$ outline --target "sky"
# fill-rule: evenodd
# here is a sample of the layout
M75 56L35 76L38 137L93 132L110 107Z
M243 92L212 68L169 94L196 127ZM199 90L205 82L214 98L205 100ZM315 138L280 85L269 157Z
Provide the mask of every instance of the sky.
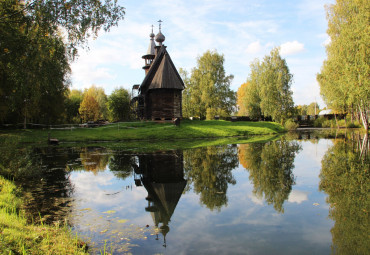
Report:
M250 63L257 58L261 60L275 47L280 47L280 54L286 61L293 78L292 88L295 105L309 104L316 101L322 109L325 105L320 95L320 90L316 78L326 57L325 47L330 41L326 33L327 25L325 5L333 3L333 0L180 0L118 0L119 4L125 8L125 17L119 24L108 32L101 31L97 38L89 40L87 49L80 49L78 58L72 64L72 84L71 89L82 89L89 88L93 84L99 87L103 87L108 96L114 89L122 87L131 91L132 85L142 83L145 74L143 69L144 61L141 57L146 54L150 40L151 26L154 25L154 34L158 33L158 20L162 20L162 32L166 38L164 43L177 69L182 68L190 73L192 68L196 67L198 58L208 50L215 51L224 55L224 67L227 75L235 75L230 88L235 91L246 81L250 72Z

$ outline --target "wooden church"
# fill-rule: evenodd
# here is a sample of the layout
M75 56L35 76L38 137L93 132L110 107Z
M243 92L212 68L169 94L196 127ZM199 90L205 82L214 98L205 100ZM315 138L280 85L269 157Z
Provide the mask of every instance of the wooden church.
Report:
M132 100L136 117L143 120L171 120L182 118L182 91L185 87L183 82L163 43L165 41L165 37L161 32L161 23L159 23L159 33L155 36L152 28L152 32L150 35L150 41L147 54L141 57L145 60L145 65L143 68L145 71L145 77L141 85L133 85L133 95L137 94ZM155 40L158 44L157 46Z

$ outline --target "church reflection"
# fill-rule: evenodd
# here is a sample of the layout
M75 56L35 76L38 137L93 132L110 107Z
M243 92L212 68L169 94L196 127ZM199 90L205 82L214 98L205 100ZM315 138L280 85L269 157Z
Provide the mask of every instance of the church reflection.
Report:
M146 198L148 204L145 210L151 214L153 221L159 232L163 235L164 243L163 247L166 247L166 235L170 230L169 223L182 194L186 186L187 182L184 178L183 159L183 151L167 151L148 154L138 155L138 165L134 163L135 181L136 186L144 186L148 193ZM157 240L159 239L157 234Z

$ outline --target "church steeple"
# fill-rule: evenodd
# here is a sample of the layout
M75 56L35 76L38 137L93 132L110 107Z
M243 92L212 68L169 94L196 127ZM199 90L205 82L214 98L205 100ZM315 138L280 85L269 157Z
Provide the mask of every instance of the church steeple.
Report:
M154 41L154 38L155 36L153 32L153 24L152 27L152 31L149 36L151 37L149 45L147 52L147 54L141 57L145 60L145 66L142 68L146 71L145 72L146 75L152 63L154 58L155 58L155 49L156 45Z
M154 38L155 36L153 32L153 27L154 27L152 24L152 31L150 35L150 39L151 37L147 53L147 55L155 55L155 49L156 43L155 45Z

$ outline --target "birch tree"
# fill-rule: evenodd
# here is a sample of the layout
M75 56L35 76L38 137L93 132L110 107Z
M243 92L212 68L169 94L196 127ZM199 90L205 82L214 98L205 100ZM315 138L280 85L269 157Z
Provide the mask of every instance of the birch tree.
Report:
M369 24L370 14L369 0L337 0L335 4L330 5L326 7L327 12L328 28L327 33L330 38L330 44L326 46L327 58L324 62L320 73L316 76L320 86L320 92L326 104L336 112L346 113L347 112L355 112L359 115L364 128L368 130L369 126L368 119L368 115L370 104L369 57L370 53L370 28Z

